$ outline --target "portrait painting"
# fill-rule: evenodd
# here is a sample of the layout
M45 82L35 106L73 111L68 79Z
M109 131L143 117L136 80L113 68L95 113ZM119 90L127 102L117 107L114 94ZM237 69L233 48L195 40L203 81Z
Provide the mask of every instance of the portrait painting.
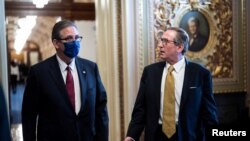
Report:
M207 20L205 16L200 12L196 10L191 10L184 15L180 21L180 27L186 30L189 35L190 39L189 44L189 51L194 52L194 53L202 51L206 46L208 42L210 33L209 25Z

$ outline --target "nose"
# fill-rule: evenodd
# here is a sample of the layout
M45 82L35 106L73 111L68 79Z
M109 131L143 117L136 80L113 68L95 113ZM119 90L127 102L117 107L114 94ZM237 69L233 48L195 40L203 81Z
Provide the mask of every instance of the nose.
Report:
M159 40L158 43L158 47L162 48L163 46L163 44L161 40Z

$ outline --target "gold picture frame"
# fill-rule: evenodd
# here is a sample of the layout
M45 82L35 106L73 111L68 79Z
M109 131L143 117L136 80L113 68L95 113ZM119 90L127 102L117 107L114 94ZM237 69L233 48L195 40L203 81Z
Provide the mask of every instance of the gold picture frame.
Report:
M177 26L178 26L184 29L189 33L188 30L188 23L187 25L189 19L193 18L197 19L200 23L201 32L203 28L204 35L207 39L206 38L207 41L204 46L203 46L199 49L195 51L190 51L190 47L193 47L191 46L190 45L189 50L186 55L188 58L195 59L203 58L207 56L212 54L213 48L217 43L218 45L218 41L216 38L217 35L216 35L219 30L217 29L214 21L212 17L203 9L191 9L187 7L188 8L183 9L177 17L182 17L180 18L176 18L174 25ZM189 35L190 37L191 39L191 35Z

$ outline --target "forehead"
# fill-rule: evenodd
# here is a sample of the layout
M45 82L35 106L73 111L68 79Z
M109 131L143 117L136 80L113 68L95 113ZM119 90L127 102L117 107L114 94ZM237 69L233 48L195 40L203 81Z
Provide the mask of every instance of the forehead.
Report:
M78 34L78 29L77 31L76 27L73 26L69 26L64 28L60 31L60 35L65 36L70 35L74 35Z
M189 24L187 25L196 25L195 21L191 21L187 23Z
M162 38L173 39L176 37L177 32L173 30L168 30L164 32L162 36Z

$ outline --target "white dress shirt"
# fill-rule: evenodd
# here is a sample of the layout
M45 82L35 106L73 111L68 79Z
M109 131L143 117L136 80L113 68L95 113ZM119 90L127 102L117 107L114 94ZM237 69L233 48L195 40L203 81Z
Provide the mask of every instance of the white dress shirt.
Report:
M77 70L75 63L75 58L73 58L73 61L68 65L62 60L61 60L59 56L57 56L57 61L58 59L60 69L63 77L64 82L66 85L66 81L67 69L66 71L67 65L68 67L69 65L73 78L74 82L75 98L75 110L76 114L78 114L80 110L81 104L80 88L80 84Z
M176 122L178 125L178 120L180 104L182 92L184 79L185 68L186 64L185 62L185 58L183 57L180 61L173 65L174 69L174 71L172 73L174 77L175 87L175 114ZM164 94L165 82L166 76L168 72L169 71L167 71L170 65L166 61L166 66L164 68L162 77L161 86L161 96L160 113L159 124L162 124L162 118L163 108Z

